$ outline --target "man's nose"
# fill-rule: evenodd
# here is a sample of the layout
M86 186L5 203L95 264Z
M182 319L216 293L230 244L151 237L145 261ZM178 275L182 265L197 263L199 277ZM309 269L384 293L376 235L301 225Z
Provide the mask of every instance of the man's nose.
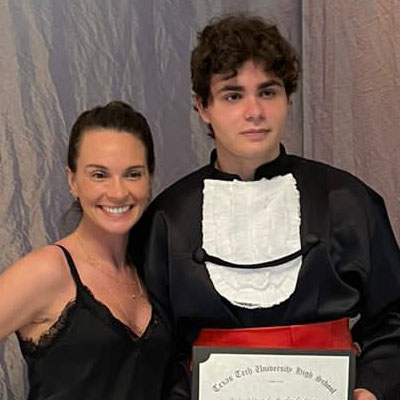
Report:
M245 115L245 119L249 121L259 121L264 119L265 117L265 111L261 99L256 97L249 97L246 101Z

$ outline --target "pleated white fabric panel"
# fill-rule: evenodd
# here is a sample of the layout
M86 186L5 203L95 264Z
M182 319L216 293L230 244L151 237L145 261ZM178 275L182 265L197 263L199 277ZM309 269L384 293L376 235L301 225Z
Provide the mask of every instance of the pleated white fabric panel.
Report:
M203 212L202 227L203 247L208 254L234 264L250 265L271 262L301 250L300 229L300 196L295 179L291 173L269 179L248 182L238 181L205 180L203 194ZM295 259L277 266L257 269L249 268L239 269L218 265L211 262L205 262L211 280L217 292L233 304L240 307L252 309L259 308L268 308L281 303L289 298L294 292L302 262L302 255Z

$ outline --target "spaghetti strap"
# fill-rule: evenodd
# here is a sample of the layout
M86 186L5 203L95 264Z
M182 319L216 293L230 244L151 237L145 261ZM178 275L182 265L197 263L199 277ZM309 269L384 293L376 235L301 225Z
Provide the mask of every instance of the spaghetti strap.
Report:
M71 255L67 249L63 246L59 244L53 244L56 246L60 248L63 252L66 258L71 274L77 286L77 287L82 289L84 286L80 278L77 270Z

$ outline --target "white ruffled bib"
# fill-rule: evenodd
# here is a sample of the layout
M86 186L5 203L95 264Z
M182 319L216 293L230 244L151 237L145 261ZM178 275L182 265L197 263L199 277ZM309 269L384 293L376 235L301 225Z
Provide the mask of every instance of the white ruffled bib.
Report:
M245 182L236 180L232 181L204 180L203 223L203 247L208 254L236 264L258 264L278 259L300 250L301 246L300 235L300 199L295 180L292 174L257 181ZM258 269L237 269L206 262L206 266L213 284L218 293L237 306L251 309L258 308L267 308L283 302L294 292L302 260L302 255L294 260L277 266Z

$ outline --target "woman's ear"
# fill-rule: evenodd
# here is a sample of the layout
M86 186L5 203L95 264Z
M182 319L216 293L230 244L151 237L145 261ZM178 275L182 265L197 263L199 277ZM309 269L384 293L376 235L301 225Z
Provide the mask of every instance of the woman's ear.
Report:
M65 167L65 171L67 175L67 178L70 191L71 195L75 198L79 197L78 196L76 184L75 179L75 174L69 167Z

